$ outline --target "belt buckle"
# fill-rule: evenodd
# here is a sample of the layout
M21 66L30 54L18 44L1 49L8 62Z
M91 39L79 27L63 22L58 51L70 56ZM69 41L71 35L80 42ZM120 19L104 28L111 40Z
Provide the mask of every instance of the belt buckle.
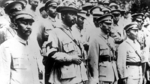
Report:
M143 64L140 62L137 64L140 66Z

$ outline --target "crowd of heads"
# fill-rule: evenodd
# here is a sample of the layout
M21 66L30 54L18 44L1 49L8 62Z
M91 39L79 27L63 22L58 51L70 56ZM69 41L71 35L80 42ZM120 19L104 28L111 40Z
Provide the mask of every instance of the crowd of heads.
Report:
M76 23L76 24L82 28L83 28L83 26L84 20L91 16L93 17L93 21L96 27L104 28L108 29L103 32L108 32L108 30L112 24L118 24L118 22L122 17L126 19L130 18L132 21L133 22L137 22L139 27L138 26L139 30L141 27L140 27L144 22L144 21L147 17L148 19L150 15L147 11L144 15L144 13L137 13L131 14L131 12L130 10L126 11L122 9L121 8L117 3L113 2L109 2L109 0L97 2L97 0L91 0L88 2L84 2L80 0L42 0L44 1L36 0L3 0L2 3L2 7L7 15L9 16L11 21L16 24L16 21L14 21L16 14L16 12L26 10L30 5L31 9L31 10L35 11L40 4L40 8L38 10L43 18L45 19L49 17L55 18L59 13L61 14L61 18L64 23L68 26L70 27ZM146 22L145 25L147 25Z

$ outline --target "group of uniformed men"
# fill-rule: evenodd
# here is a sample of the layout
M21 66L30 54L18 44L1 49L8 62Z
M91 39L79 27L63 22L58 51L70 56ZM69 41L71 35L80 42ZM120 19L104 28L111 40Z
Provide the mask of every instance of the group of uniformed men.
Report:
M65 4L58 0L49 0L44 3L38 0L4 0L2 10L4 10L5 14L2 13L0 19L0 27L1 25L0 33L0 84L144 84L148 83L150 74L149 62L150 50L150 13L135 13L131 15L131 11L122 11L117 3L101 3L95 4L86 2L82 7L78 10L75 3L69 3L69 1Z

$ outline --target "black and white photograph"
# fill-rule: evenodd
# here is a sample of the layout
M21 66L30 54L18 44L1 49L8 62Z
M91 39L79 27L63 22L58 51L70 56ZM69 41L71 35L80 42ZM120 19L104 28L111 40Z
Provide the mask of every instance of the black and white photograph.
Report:
M0 84L150 84L150 0L0 0Z

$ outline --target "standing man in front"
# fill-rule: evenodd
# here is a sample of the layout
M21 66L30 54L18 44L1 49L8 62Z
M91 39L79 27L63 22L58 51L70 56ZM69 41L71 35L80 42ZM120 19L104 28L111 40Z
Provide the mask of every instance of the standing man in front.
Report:
M54 64L51 70L50 75L49 82L52 84L84 84L87 79L86 69L84 65L83 58L83 52L81 48L80 44L73 36L71 32L72 31L71 28L76 22L77 14L78 10L77 9L72 7L68 7L62 6L57 8L57 11L61 13L62 21L62 25L58 28L53 29L52 33L53 36L52 44L51 48L49 48L50 46L47 47L47 56L52 58L54 60ZM52 38L48 38L51 40ZM50 42L52 41L48 41Z
M115 54L115 50L116 50L114 45L114 41L113 38L110 37L110 31L112 23L112 15L105 15L101 16L98 20L99 25L100 29L100 31L99 35L93 36L91 38L89 45L88 60L89 58L89 68L90 76L91 76L89 80L90 80L90 84L114 84L118 79L118 74L116 68L116 63L115 58L116 60Z
M0 83L3 84L40 84L39 77L39 69L40 71L37 60L38 59L34 52L29 45L30 45L30 43L28 39L32 31L31 27L33 22L34 22L33 17L32 15L23 10L23 11L16 12L11 20L15 25L16 26L15 30L17 31L17 35L13 38L4 42L0 47L0 60L1 58L0 65Z
M132 23L128 25L125 28L126 33L127 35L127 39L121 44L120 45L118 48L118 57L117 62L118 70L120 77L123 81L124 82L120 84L142 84L142 59L141 61L142 57L141 53L140 44L137 42L136 38L137 39L138 30L137 25L137 23Z

